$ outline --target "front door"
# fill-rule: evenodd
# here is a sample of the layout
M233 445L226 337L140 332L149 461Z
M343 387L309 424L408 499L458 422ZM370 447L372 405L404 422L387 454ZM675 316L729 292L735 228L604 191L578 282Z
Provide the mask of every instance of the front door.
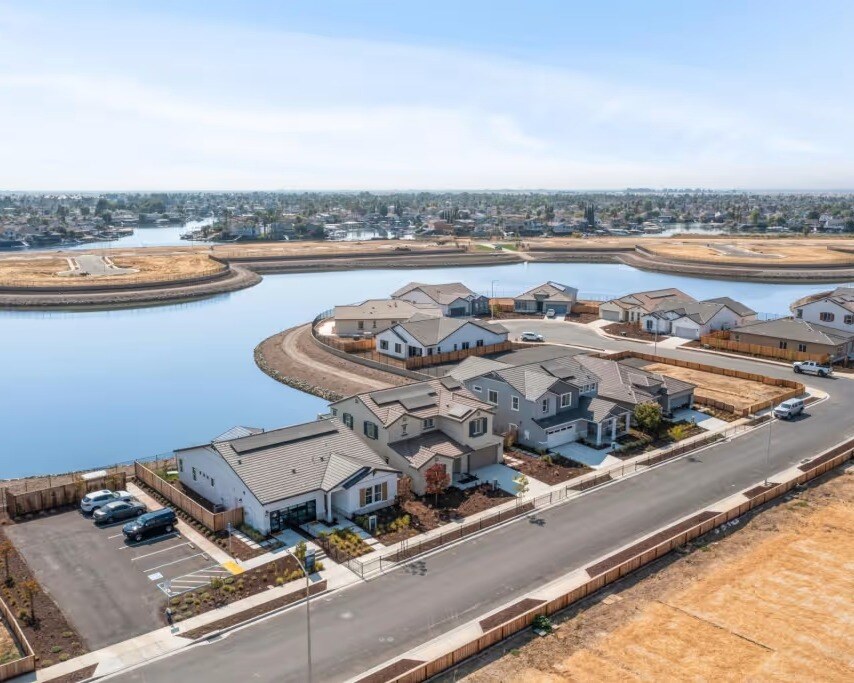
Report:
M270 528L272 534L283 530L291 526L298 526L316 520L316 501L312 500L305 503L270 512Z

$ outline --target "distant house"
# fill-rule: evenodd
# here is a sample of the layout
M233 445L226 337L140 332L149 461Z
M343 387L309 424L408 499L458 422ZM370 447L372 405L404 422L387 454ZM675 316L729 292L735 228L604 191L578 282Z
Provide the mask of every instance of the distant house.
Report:
M479 295L460 282L439 284L428 284L412 282L399 289L392 294L392 298L405 300L417 304L430 304L440 307L444 316L461 317L483 315L489 313L489 301L487 297Z
M352 430L359 438L393 467L412 478L412 489L419 495L425 494L426 484L425 471L435 464L442 466L455 482L475 470L503 461L503 440L493 434L493 407L471 394L460 382L451 377L439 379L356 395L331 404L332 413Z
M418 313L425 317L439 317L443 315L440 308L432 304L415 304L405 300L391 299L371 299L355 304L336 306L333 313L335 334L339 336L367 336L374 335L398 323L408 320Z
M730 329L756 321L756 312L743 304L727 297L721 297L698 302L667 301L653 311L642 316L640 321L643 328L649 332L656 332L695 340L712 331Z
M509 331L500 324L491 324L477 320L464 318L428 317L416 314L410 320L396 324L376 335L376 348L379 353L403 359L418 356L430 356L447 352L464 350L501 343L507 341Z
M655 290L630 294L600 304L599 309L600 318L616 322L629 322L634 323L639 322L643 316L652 312L657 308L666 303L677 302L695 302L694 298L675 288L666 288L668 289Z
M854 287L839 287L834 290L828 291L802 298L791 305L790 309L796 318L811 323L815 323L845 332L854 332Z
M771 347L777 349L820 355L827 355L833 363L848 358L854 358L854 331L847 332L821 324L813 323L798 318L782 318L776 320L754 323L733 329L730 337L732 341Z
M570 286L550 281L514 297L514 311L518 313L544 313L551 308L558 315L564 315L570 313L572 306L577 300L578 290Z
M213 503L228 509L243 506L245 522L263 533L273 533L318 519L329 521L338 516L350 517L390 505L395 500L398 472L337 419L323 419L317 421L269 431L252 428L236 427L208 443L175 451L181 483Z

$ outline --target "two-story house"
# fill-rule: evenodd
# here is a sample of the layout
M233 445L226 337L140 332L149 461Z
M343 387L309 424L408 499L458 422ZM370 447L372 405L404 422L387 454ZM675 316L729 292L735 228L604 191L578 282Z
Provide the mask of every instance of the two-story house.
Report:
M632 409L598 396L600 378L571 356L514 366L485 358L467 358L450 374L463 382L470 391L495 407L495 430L499 433L515 433L517 442L530 448L543 449L554 448L573 441L583 440L595 446L607 445L630 428Z
M465 317L484 315L489 312L489 299L476 293L461 282L437 284L428 284L412 282L392 293L392 298L405 300L417 304L431 304L440 307L444 316Z
M330 404L333 414L388 463L411 478L413 491L422 496L426 489L425 471L436 463L442 465L455 481L477 469L503 461L503 440L493 434L494 408L468 391L462 383L451 377L355 395Z
M795 317L797 319L835 329L848 333L854 333L854 287L839 287L834 290L811 295L798 300L791 305L790 309Z

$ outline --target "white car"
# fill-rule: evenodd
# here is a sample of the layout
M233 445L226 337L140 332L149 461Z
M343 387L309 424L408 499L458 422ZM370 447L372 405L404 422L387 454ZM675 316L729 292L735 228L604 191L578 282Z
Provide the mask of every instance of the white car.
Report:
M803 373L816 375L820 377L826 377L833 374L832 366L820 364L814 361L805 361L803 362L797 362L793 363L793 369L795 373L799 374Z
M523 332L520 336L520 341L537 342L544 342L544 336L540 334L532 332Z
M774 408L774 416L780 419L791 419L802 413L804 409L804 401L798 398L794 398L784 401Z
M104 489L92 492L83 497L80 504L81 511L85 513L91 513L111 502L124 501L129 501L134 498L128 491L112 491Z

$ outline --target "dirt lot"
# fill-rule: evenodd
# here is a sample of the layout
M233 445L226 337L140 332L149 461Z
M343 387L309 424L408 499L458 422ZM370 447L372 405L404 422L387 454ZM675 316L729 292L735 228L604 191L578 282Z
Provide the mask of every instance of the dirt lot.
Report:
M601 328L605 333L620 337L625 336L626 338L637 339L651 342L656 340L661 341L670 337L662 334L656 335L643 329L639 325L628 323L614 323Z
M849 681L854 677L854 629L852 623L854 604L850 571L854 558L854 469L845 474L835 475L792 499L749 517L726 536L713 534L695 541L686 557L672 554L556 618L556 634L532 641L530 632L517 636L439 681L538 683L615 680L758 681L774 680Z
M764 240L722 240L705 243L685 242L645 243L645 247L664 257L708 263L748 264L765 263L771 264L800 263L821 265L826 264L854 264L854 254L835 251L827 247L840 244L850 247L851 242L839 241L830 242L807 240L798 244Z
M435 496L429 495L419 498L415 498L403 504L403 510L416 519L418 527L426 531L437 527L451 520L469 516L507 502L512 499L512 495L500 489L494 489L488 485L482 485L463 490L452 486L438 496L438 502Z
M0 286L59 286L72 288L76 286L108 285L112 283L123 284L130 282L159 282L211 274L223 270L226 266L210 259L205 254L183 253L164 255L142 255L136 252L111 252L107 255L117 267L134 269L139 272L93 277L82 277L61 276L56 273L69 270L69 264L66 256L34 256L0 259Z
M777 387L756 382L684 368L666 364L654 364L644 365L644 370L669 376L697 385L695 395L709 398L731 404L740 407L746 407L756 402L767 400L783 394L789 389L782 387Z
M20 658L21 654L11 633L4 622L0 621L0 665Z

